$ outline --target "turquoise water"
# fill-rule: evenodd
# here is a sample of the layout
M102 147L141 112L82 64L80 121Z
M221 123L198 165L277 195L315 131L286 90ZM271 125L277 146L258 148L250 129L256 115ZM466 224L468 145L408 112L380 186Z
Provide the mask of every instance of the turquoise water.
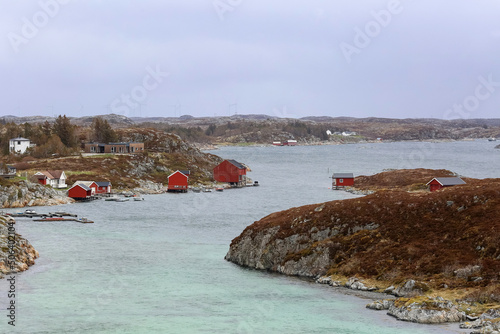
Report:
M448 168L469 177L499 177L500 151L492 149L491 142L476 141L451 143L402 143L304 147L271 147L225 148L213 153L247 163L252 168L251 177L262 186L220 192L150 195L140 202L112 202L98 201L53 207L34 208L40 212L66 210L94 220L95 224L80 224L68 222L33 222L29 220L18 220L17 231L30 240L40 254L35 266L17 276L16 327L7 326L7 288L5 279L0 282L0 329L1 333L299 333L464 333L456 325L430 326L401 322L380 312L365 309L368 300L345 294L339 290L301 279L241 268L224 260L231 239L239 235L246 226L270 213L295 206L354 196L344 192L329 190L332 171L353 172L357 175L380 172L385 168L412 167Z

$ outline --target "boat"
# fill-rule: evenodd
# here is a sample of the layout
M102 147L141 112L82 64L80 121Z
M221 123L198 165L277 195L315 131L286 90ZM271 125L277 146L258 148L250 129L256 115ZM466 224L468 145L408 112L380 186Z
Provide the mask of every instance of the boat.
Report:
M220 187L219 187L214 190L221 192L225 189L224 188Z
M212 189L208 188L204 188L203 191L204 192L212 192Z
M490 137L492 138L488 138L488 141L494 141L498 140L494 137Z
M122 197L124 198L120 198L116 199L116 202L122 202L129 201L129 198L128 198Z
M192 191L196 193L200 193L201 191L201 189L197 187L193 187L192 190Z
M42 218L41 221L62 221L66 219L62 217L44 217L46 218Z
M258 181L254 181L253 186L259 186L259 182Z
M118 201L119 199L119 198L115 196L116 197L111 197L105 198L105 201Z
M132 198L135 200L133 201L142 201L145 199L142 197L137 196L137 197Z

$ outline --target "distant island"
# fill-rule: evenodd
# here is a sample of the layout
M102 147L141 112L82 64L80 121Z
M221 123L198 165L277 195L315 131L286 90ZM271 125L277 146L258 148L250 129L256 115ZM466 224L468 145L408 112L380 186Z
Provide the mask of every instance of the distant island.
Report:
M96 117L103 119L112 127L116 129L133 128L151 128L178 135L189 143L210 144L271 144L275 141L297 140L299 144L338 143L347 143L367 141L448 140L457 140L481 138L500 138L500 119L459 119L449 120L426 118L397 119L369 117L365 118L314 116L297 119L293 118L283 118L267 115L238 115L214 117L195 117L188 115L177 117L135 117L129 118L122 115L108 114L99 116L68 117L72 124L81 127L90 127ZM57 117L37 116L26 117L6 116L1 116L0 123L28 124L33 125L47 123L51 124L56 121Z

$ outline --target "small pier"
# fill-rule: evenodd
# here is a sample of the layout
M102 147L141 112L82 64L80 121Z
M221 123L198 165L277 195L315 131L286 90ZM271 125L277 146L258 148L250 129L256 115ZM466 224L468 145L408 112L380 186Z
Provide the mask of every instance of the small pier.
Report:
M44 213L40 214L30 210L26 210L25 212L21 213L7 213L5 214L14 218L50 218L57 217L61 218L66 217L78 217L76 216L78 215L65 212L56 212L52 213L50 212L46 214Z
M55 222L68 221L72 221L82 223L95 223L85 218L79 218L81 219L75 218L62 218L54 217L52 218L47 218L37 219L33 219L33 221L42 222Z
M14 213L4 213L3 215L14 218L29 218L34 220L32 221L43 222L53 222L68 221L72 221L82 223L94 223L94 222L84 217L80 218L75 214L70 213L66 212L60 212L38 213L33 210L25 210L24 212Z

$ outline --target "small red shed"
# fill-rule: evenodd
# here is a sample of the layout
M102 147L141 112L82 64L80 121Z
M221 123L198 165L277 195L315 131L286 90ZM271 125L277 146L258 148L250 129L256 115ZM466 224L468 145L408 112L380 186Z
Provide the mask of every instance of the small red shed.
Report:
M97 181L99 182L95 182L97 186L97 188L95 192L98 194L110 194L111 192L111 182L107 181Z
M242 164L234 160L225 160L213 169L214 179L218 182L224 182L232 184L230 185L243 186L246 184L246 174L247 168Z
M70 197L76 200L82 200L90 198L92 195L92 189L87 186L83 184L74 184L68 191L68 197Z
M177 171L168 176L168 186L167 191L170 192L187 192L188 186L188 176L188 172L184 173L178 170Z
M434 178L426 184L429 186L429 190L431 191L435 191L444 188L442 187L447 187L456 185L467 184L459 177L441 177L437 178Z
M354 184L354 178L353 173L334 173L332 177L332 189L337 189L340 187L353 186Z

